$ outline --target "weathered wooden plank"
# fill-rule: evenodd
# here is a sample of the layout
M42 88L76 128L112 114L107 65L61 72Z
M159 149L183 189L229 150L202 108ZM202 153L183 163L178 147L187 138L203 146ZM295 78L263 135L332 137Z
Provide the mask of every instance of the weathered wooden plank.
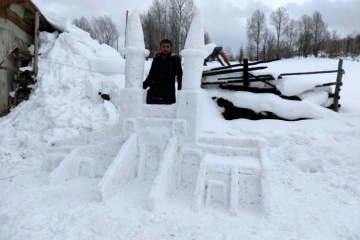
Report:
M271 75L267 76L268 75L263 75L259 76L250 76L249 81L251 81L257 79L261 81L275 80ZM227 77L223 78L218 78L218 80L241 80L244 78L242 77Z
M240 63L242 64L236 64L228 66L214 68L210 69L210 71L219 70L231 68L235 67L239 67L244 66L245 63ZM280 60L281 59L274 59L272 60L268 60L254 62L248 63L247 62L248 66L255 65L263 63L267 63Z
M337 85L341 86L342 85L341 81L340 83L336 82L328 82L330 83L326 83L319 85L314 86L317 87L323 87L336 85L337 87Z
M8 19L18 26L23 30L32 36L33 35L33 31L32 27L29 26L26 22L10 9L6 7L5 12L6 10L5 17Z
M244 69L242 68L238 68L236 69L232 69L220 71L207 71L203 72L203 77L210 76L218 75L223 74L238 72L244 72ZM261 66L263 67L256 67L248 68L248 71L252 71L264 69L268 68L265 66Z
M332 73L336 73L339 71L337 70L331 70L327 71L319 71L305 72L289 73L282 73L279 75L279 79L281 79L282 76L300 75L304 75L319 74Z
M243 78L240 78L238 79L226 81L222 81L210 82L203 82L202 85L212 85L221 84L238 83L243 83L245 82ZM261 82L265 80L253 78L249 78L248 82Z
M26 0L0 0L0 6L4 5L17 4L24 4L28 1Z
M342 67L343 63L343 59L339 59L338 68L338 70L336 82L337 83L336 85L334 95L335 93L334 102L334 111L338 112L339 106L339 100L340 96L339 95L340 91L340 87L342 84L342 76L344 72L343 71Z
M39 46L39 28L40 16L40 12L36 12L35 17L35 21L34 38L34 63L33 70L35 78L36 79L38 72L38 64Z

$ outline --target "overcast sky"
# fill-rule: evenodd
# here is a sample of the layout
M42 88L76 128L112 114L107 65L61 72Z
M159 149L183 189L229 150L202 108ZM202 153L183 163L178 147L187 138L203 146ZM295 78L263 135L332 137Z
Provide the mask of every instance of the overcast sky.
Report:
M337 30L340 35L344 37L348 34L360 33L360 0L255 0L194 0L195 5L200 9L203 19L205 30L209 33L211 41L226 48L230 46L235 55L241 45L246 45L246 21L256 9L259 9L265 14L267 22L272 11L276 10L280 6L285 7L292 19L297 20L304 14L311 16L315 10L319 11L322 15L324 21L328 26L330 31ZM140 13L146 12L153 1L151 0L50 0L32 0L44 13L49 11L53 12L70 20L84 16L89 20L93 17L108 15L119 28L120 34L123 39L124 35L126 10L132 11L136 7Z

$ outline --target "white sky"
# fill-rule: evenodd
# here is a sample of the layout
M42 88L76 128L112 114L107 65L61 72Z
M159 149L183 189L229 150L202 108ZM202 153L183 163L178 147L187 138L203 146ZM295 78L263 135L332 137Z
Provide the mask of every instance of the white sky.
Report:
M281 6L286 8L291 18L297 20L304 14L311 16L315 10L318 10L322 15L325 22L331 31L336 29L343 37L349 34L360 33L360 0L274 0L270 1L266 0L220 0L216 1L194 0L195 5L201 10L204 20L204 25L205 29L209 34L212 42L221 45L225 48L230 46L234 53L239 49L241 45L245 46L246 42L246 20L251 17L252 13L259 8L268 17L272 11ZM75 1L71 0L33 0L42 11L49 10L70 19L79 18L83 16L90 20L93 16L100 16L107 15L111 17L116 25L119 27L120 35L124 35L126 11L137 8L140 13L145 13L152 4L152 0L79 0Z

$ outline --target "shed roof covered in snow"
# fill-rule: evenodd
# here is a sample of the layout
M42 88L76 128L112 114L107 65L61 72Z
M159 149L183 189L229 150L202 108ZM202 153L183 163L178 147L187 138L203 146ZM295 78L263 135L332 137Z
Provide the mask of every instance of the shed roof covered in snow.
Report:
M39 30L42 31L50 31L50 32L54 30L52 26L45 17L31 0L0 0L0 19L6 19L12 22L24 31L33 36L35 27L35 16L36 12L40 12L40 19Z

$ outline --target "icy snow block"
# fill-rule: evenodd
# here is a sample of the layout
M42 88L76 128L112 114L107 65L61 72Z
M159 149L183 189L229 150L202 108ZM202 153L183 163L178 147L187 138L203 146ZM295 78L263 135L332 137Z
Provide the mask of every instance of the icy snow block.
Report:
M194 205L193 207L195 211L200 211L202 204L204 196L205 184L206 175L207 171L207 164L202 161L200 164L199 170L197 178L195 191L194 194Z
M82 148L74 148L64 159L54 171L50 173L50 183L53 184L57 184L64 181L75 178L77 175L77 165L76 158L79 154L80 153Z
M143 79L144 68L145 62L145 58L149 53L149 51L145 49L140 49L126 48L126 52L125 73L125 88L133 88L142 89Z
M173 136L170 140L161 158L160 163L159 172L154 181L149 194L148 199L148 208L153 211L158 209L162 204L166 198L167 194L171 192L175 186L175 168L174 170L175 159L177 156L178 144L176 136Z
M123 145L114 160L105 173L103 178L99 184L99 189L102 196L103 200L106 200L115 195L118 190L120 184L128 182L134 175L137 163L137 149L138 145L137 140L137 134L133 133L129 138Z
M177 119L182 119L186 121L185 136L185 140L189 142L195 142L197 138L200 127L202 116L202 99L199 91L192 91L184 90L179 92L178 99Z
M207 184L206 199L206 206L208 206L215 200L219 201L220 200L226 208L227 202L227 185L225 182L217 180L209 180ZM214 191L217 187L221 192L222 193L214 193Z
M94 159L86 157L80 157L76 159L76 168L77 170L76 177L83 175L86 175L93 178L95 177L95 163Z
M178 171L177 176L177 185L180 186L193 187L195 186L198 173L200 167L200 163L203 156L203 153L197 148L186 147L181 149L181 151L178 163L177 170Z
M131 118L138 118L142 116L142 105L145 101L144 102L144 97L145 91L138 89L128 89L124 88L126 89L121 89L119 95L119 100L121 103L119 106L119 112L121 112L120 118L122 119Z

